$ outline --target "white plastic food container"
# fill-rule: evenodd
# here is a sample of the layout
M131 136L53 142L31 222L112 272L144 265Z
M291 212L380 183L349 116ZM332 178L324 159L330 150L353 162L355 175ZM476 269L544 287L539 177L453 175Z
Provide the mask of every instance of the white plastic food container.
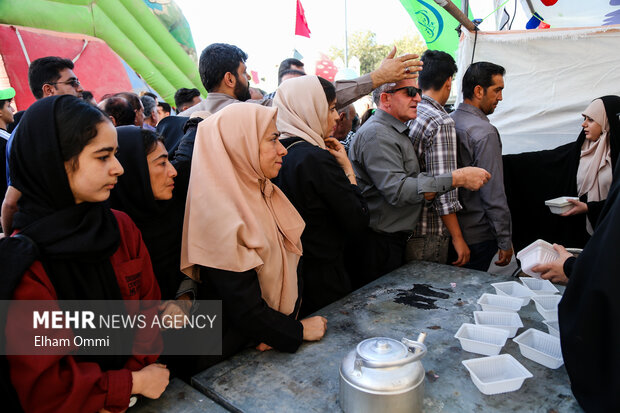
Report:
M536 278L526 277L520 277L521 282L523 283L525 287L529 289L533 294L540 295L550 295L555 294L560 292L549 280L545 280Z
M483 311L493 311L516 312L520 310L523 304L523 300L519 298L516 298L485 293L478 299L477 303L481 306Z
M524 357L528 358L551 369L557 369L563 364L563 360L561 350L560 339L551 335L535 329L531 328L512 340L519 345L521 353Z
M557 321L550 321L544 320L543 323L547 326L549 334L555 337L560 337L559 332L559 322Z
M472 381L481 392L486 395L490 395L516 391L521 387L525 379L533 377L531 373L512 356L508 354L465 360L461 362L469 371Z
M485 355L498 355L508 338L508 333L506 330L477 325L464 322L457 332L454 337L460 341L463 350L474 353Z
M550 321L558 321L558 305L562 297L558 295L539 295L531 297L535 303L537 311L542 315L545 320Z
M509 282L494 283L490 284L495 288L497 295L503 296L507 296L522 299L523 303L522 306L529 304L531 296L533 295L532 291L515 281L507 281Z
M576 200L580 199L577 197L562 196L557 198L545 201L545 205L549 207L551 212L554 214L561 214L570 210L574 205L568 201L569 199Z
M554 250L552 245L545 241L539 239L526 247L517 253L517 257L521 263L521 270L528 275L540 279L540 274L531 270L535 265L547 263L557 260L559 258L559 254Z
M514 338L519 328L523 327L522 321L518 313L508 312L474 311L474 318L476 325L480 325L505 330L508 332L508 338Z

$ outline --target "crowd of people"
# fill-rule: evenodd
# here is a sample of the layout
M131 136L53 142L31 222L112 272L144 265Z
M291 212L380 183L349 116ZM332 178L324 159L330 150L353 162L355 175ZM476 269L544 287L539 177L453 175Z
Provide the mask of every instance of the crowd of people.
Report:
M246 348L295 352L303 341L321 340L328 326L319 309L412 260L425 260L486 271L497 254L496 265L507 265L513 257L513 218L528 212L514 207L519 186L511 187L511 178L545 165L542 159L554 159L564 194L580 196L565 219L582 227L584 241L592 237L577 260L557 244L562 259L539 268L545 278L569 284L560 308L560 327L565 361L577 399L587 409L620 405L617 347L620 343L617 328L606 346L614 357L598 357L585 374L578 354L597 344L620 311L606 291L613 284L618 260L596 247L617 238L619 207L617 169L620 96L596 98L584 112L583 131L577 141L551 151L503 157L500 135L488 118L503 98L505 68L489 62L474 62L462 76L463 100L451 114L445 109L458 68L448 53L428 50L421 56L391 52L376 70L357 79L332 82L306 73L302 61L288 58L280 64L277 90L269 94L250 88L245 53L233 45L218 43L208 46L200 55L199 72L208 94L204 100L197 89L179 89L174 97L176 114L152 92L140 96L127 91L105 95L98 104L81 86L71 60L50 56L33 61L29 69L30 88L37 101L25 111L13 114L14 89L0 90L0 146L7 165L2 191L1 288L3 300L161 300L160 314L191 314L195 300L222 300L223 312L222 355L161 358L136 354L116 358L10 355L2 363L3 388L24 411L125 411L133 394L156 398L166 389L170 372L184 379ZM6 336L6 347L15 349L27 327L9 316L0 326L15 333ZM351 103L371 93L375 106L360 119ZM159 334L134 338L159 349L166 343ZM540 188L542 198L551 199L558 188ZM601 380L585 380L596 373Z

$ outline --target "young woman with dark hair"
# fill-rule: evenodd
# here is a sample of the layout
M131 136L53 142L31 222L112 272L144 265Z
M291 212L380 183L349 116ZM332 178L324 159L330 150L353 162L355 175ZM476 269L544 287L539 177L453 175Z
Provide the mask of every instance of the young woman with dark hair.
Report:
M117 148L116 130L100 110L77 98L70 96L44 98L32 105L25 114L17 131L9 160L12 182L22 193L14 223L17 234L3 241L0 250L3 277L0 283L2 299L25 300L107 300L125 300L127 313L131 315L144 310L154 312L156 308L146 309L141 300L160 300L160 292L152 270L148 252L134 223L124 213L110 210L105 203L123 170L114 155ZM7 355L12 383L24 411L124 411L128 407L131 394L140 394L156 399L166 388L169 373L165 366L155 363L161 350L161 337L157 331L147 329L136 333L131 344L135 353L144 351L148 355L84 356L48 354L42 355ZM9 309L6 325L6 346L8 354L19 354L24 342L32 333L31 325ZM74 335L70 329L65 334Z
M352 281L345 270L344 251L350 237L367 227L369 220L367 204L356 184L356 178L345 150L340 142L331 137L338 118L335 89L331 82L316 76L305 76L284 81L279 87L273 105L278 109L277 128L282 133L281 142L289 152L283 162L282 171L274 181L292 202L307 224L302 237L304 255L301 265L304 285L301 315L309 314L342 297L352 291Z

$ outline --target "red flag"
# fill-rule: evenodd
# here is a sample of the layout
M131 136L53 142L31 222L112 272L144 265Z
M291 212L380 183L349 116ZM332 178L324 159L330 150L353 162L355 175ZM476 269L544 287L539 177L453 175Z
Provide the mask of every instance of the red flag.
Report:
M296 35L302 36L310 38L310 32L305 16L304 10L301 4L300 0L297 0L296 22L295 31Z

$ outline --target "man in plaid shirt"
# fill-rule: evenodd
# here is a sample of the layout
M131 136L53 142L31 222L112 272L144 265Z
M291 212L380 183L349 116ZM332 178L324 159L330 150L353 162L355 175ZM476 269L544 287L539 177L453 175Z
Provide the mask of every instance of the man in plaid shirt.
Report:
M452 78L458 69L454 60L449 54L439 51L427 50L421 57L424 65L419 77L419 84L423 92L422 99L418 106L417 118L410 122L410 136L417 154L421 170L432 176L449 173L457 169L457 136L454 122L443 107L449 98L452 84ZM423 260L445 264L448 260L449 243L451 239L458 258L452 264L461 266L469 262L470 250L464 239L455 213L463 208L458 201L457 188L442 195L436 197L425 205L418 224L406 247L406 261Z

